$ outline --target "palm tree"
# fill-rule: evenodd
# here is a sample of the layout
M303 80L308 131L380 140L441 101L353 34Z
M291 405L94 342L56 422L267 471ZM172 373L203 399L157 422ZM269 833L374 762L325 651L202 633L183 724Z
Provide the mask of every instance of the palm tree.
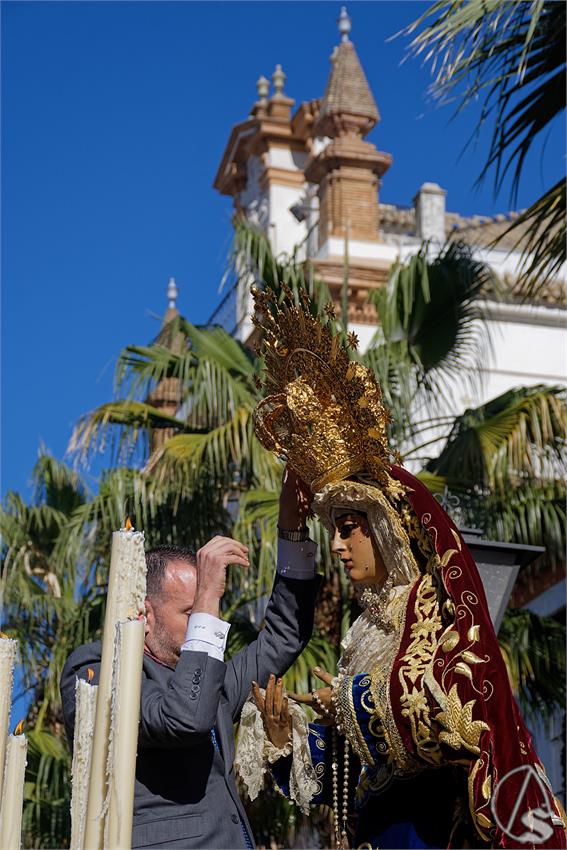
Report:
M458 491L469 501L469 510L478 524L498 539L546 546L549 558L562 559L565 548L565 435L567 428L566 391L558 386L535 386L510 390L473 410L468 410L456 418L440 453L429 460L425 468L445 484Z
M565 4L547 0L511 3L506 0L437 0L405 32L413 36L409 51L430 63L434 74L433 92L441 101L457 103L457 113L473 102L483 102L477 136L492 124L487 160L478 179L482 181L492 170L495 192L499 192L506 177L512 175L512 203L516 198L526 159L537 141L544 140L549 128L565 109L566 57L565 39L566 17ZM565 223L566 203L566 182L562 179L552 186L513 222L504 234L517 233L517 245L523 242L518 291L527 296L538 295L566 261Z
M526 720L534 729L542 722L548 727L554 714L565 706L565 627L551 617L540 617L527 610L509 609L506 613L499 634L499 642L508 671L513 690L516 694Z
M485 324L479 321L476 301L486 291L499 293L500 285L494 272L485 264L475 259L470 245L455 242L447 245L436 256L430 257L430 247L426 242L417 253L404 263L396 262L392 268L385 289L373 291L370 298L377 310L379 326L369 349L362 358L363 362L376 373L383 389L385 400L392 414L391 438L395 446L403 453L405 444L437 415L436 425L452 421L455 408L453 396L456 379L461 383L464 374L469 376L470 385L476 388L482 364L490 347L490 339Z
M35 490L31 505L26 505L18 494L9 492L0 513L0 527L4 543L2 565L2 592L4 603L4 628L27 636L22 643L24 682L25 690L33 693L38 712L44 699L55 707L59 706L58 681L65 659L62 637L81 642L84 635L90 633L89 618L94 615L89 604L91 600L86 563L88 559L81 538L69 538L66 532L69 519L87 500L87 492L78 474L46 453L42 453L33 471Z
M28 704L27 731L29 750L26 780L23 828L26 846L49 847L65 847L70 826L68 800L70 759L63 737L59 680L66 657L74 647L88 640L100 623L102 598L89 583L90 565L96 558L97 542L67 535L68 519L88 500L87 492L78 474L42 451L34 470L35 493L31 504L27 506L17 493L9 493L0 512L0 526L3 542L0 588L3 601L3 629L19 642L23 662L16 680Z

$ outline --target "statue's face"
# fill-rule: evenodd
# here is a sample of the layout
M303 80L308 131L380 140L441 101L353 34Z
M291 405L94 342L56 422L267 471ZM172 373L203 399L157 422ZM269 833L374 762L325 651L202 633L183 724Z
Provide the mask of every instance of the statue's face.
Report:
M338 555L351 581L356 584L380 584L387 576L387 571L377 545L371 532L366 515L355 511L346 511L342 508L333 510L333 518L335 525L335 530L331 548L334 553Z

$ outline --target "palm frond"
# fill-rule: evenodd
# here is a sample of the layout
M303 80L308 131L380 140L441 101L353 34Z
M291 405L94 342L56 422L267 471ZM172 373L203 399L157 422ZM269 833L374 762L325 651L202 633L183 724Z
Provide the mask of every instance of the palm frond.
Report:
M565 506L566 490L564 480L535 480L523 480L521 486L515 489L508 488L506 493L489 495L484 501L484 508L481 521L488 537L496 540L517 542L529 545L544 546L547 552L547 564L565 560L567 520Z
M41 446L38 460L33 468L32 477L34 488L34 500L38 503L43 503L65 513L69 513L85 500L88 495L86 485L77 472L66 464L54 458L45 448Z
M309 264L298 261L297 255L282 254L276 257L273 252L267 236L260 230L252 226L242 217L235 222L235 234L231 267L243 291L247 294L249 286L254 282L262 288L273 289L278 295L282 294L282 284L287 284L298 300L300 288L306 290L313 301L314 309L318 315L322 313L325 305L332 301L331 293L326 283L316 276Z
M207 486L207 482L193 491L190 498L185 498L167 483L162 488L145 472L120 466L104 474L101 479L98 494L74 512L69 521L68 532L70 536L86 537L93 542L97 541L96 554L105 565L98 582L103 586L110 552L111 531L122 526L128 515L136 528L144 529L147 547L162 543L175 543L196 549L217 533L228 533L229 523L225 509L215 490Z
M480 0L441 0L432 5L420 18L407 28L406 33L414 36L409 49L415 56L421 56L432 65L434 80L433 92L439 98L457 95L460 110L473 100L484 98L480 125L496 114L488 158L481 177L494 165L496 170L495 181L498 190L506 173L515 162L514 185L517 189L525 157L534 140L565 107L565 10L562 4L540 0L530 3L508 3L503 0L491 0L487 3Z
M524 716L530 724L539 724L542 720L545 725L549 724L555 711L564 709L565 699L565 627L552 618L538 616L524 609L517 610L507 609L499 633L499 642L508 671L512 688L516 694Z
M434 494L442 494L447 486L447 479L443 476L428 472L427 470L422 470L417 473L416 477Z
M487 325L480 321L476 303L480 295L487 289L499 291L497 277L485 264L476 260L470 247L462 242L448 243L436 256L430 256L430 247L426 242L417 254L404 263L396 263L392 268L385 290L374 292L370 297L376 307L380 321L380 326L371 346L361 360L375 372L384 392L384 399L392 414L391 437L393 444L402 451L405 444L416 431L415 420L420 410L427 410L430 416L451 410L455 377L467 376L473 390L478 382L479 368L491 346Z
M222 328L216 326L204 328L198 328L185 321L185 329L195 357L210 360L234 375L239 375L247 380L252 376L254 369L254 363L249 352L235 339Z
M462 370L464 363L470 368L480 364L485 349L478 344L483 337L483 328L479 326L475 304L482 292L488 289L498 291L499 285L496 275L486 264L474 258L471 246L461 242L450 242L433 258L428 257L429 249L427 243L405 263L396 263L392 268L385 291L376 291L371 297L377 307L384 342L392 344L405 343L410 361L420 370L422 380L435 370L448 371Z
M487 160L478 179L483 180L491 170L494 174L495 193L500 190L507 175L512 174L512 202L517 195L526 158L538 140L565 109L566 57L565 46L566 12L564 4L547 0L511 3L506 0L443 0L435 3L405 31L413 37L409 50L431 64L434 77L433 93L443 101L456 97L459 111L474 101L482 100L481 116L475 133L478 137L490 120L492 124ZM524 295L533 297L543 289L565 260L565 192L562 180L509 227L507 233L516 229L525 236L520 286Z
M539 385L534 387L513 389L473 410L468 410L457 418L440 455L427 464L427 470L459 483L477 481L504 492L509 485L516 486L526 478L557 476L558 471L565 469L565 439L567 424L564 388Z
M232 481L235 470L239 470L239 477L246 478L249 472L248 463L250 456L250 448L253 437L251 411L244 407L239 407L231 419L217 427L207 431L179 434L168 439L149 461L146 470L154 479L158 486L167 482L176 488L180 496L186 496L191 494L200 481L207 480L211 486L218 486L222 482L226 485Z
M274 578L277 554L277 525L279 506L279 490L252 489L240 494L238 508L238 514L234 529L234 534L237 539L241 540L251 547L255 571L256 591L259 595L268 592Z
M115 377L115 389L131 398L136 396L147 397L155 386L163 380L170 378L178 378L182 387L188 387L192 385L195 362L195 357L192 351L188 349L181 352L173 351L159 344L154 344L149 346L128 345L120 354L117 363Z
M70 757L68 748L64 746L61 739L42 729L33 729L27 734L28 742L28 759L24 792L24 806L22 826L25 847L54 848L65 847L70 833Z
M522 257L518 270L513 295L525 299L535 299L559 274L563 265L567 261L566 222L566 182L562 178L540 198L518 216L499 238L492 243L491 247L498 247L498 240L518 232L517 240L512 250L522 250ZM564 292L560 299L565 302Z
M147 441L149 429L170 428L181 431L184 423L177 418L166 414L149 404L133 400L119 400L102 405L80 419L72 434L68 449L70 454L75 454L79 459L84 461L94 452L104 452L109 445L120 456L131 457L139 445L139 439Z

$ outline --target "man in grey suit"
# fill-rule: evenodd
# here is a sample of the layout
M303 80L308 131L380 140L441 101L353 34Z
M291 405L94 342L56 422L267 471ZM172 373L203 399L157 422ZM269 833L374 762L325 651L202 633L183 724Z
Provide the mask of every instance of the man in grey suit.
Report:
M132 847L141 848L246 848L254 846L250 825L236 789L233 770L234 748L233 728L254 681L264 686L272 672L281 677L302 651L310 638L318 580L315 576L315 544L308 539L305 522L308 504L305 487L288 469L280 498L277 578L266 610L264 627L256 640L225 664L223 654L230 625L219 618L219 604L224 591L227 564L248 565L247 547L230 538L215 537L194 555L177 547L159 547L148 555L147 619L136 774ZM101 643L82 646L70 655L62 675L61 688L66 730L71 742L74 727L76 677L87 678L90 667L97 682L100 666Z

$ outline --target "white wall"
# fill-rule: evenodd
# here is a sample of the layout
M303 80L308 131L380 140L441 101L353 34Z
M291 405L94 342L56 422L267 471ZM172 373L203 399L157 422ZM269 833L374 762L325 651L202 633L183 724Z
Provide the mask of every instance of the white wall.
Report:
M276 255L285 252L291 254L295 246L302 242L307 234L307 228L305 222L298 222L289 210L290 206L299 203L303 203L304 188L295 187L272 184L269 191L269 233L272 249Z
M567 385L567 327L563 310L525 305L501 305L488 303L483 306L483 311L490 319L486 324L492 338L494 351L484 371L486 379L484 393L485 399L496 396L513 386L542 383Z
M271 146L265 156L266 163L270 166L303 172L307 162L308 156L307 152L298 151L294 151L286 147Z

